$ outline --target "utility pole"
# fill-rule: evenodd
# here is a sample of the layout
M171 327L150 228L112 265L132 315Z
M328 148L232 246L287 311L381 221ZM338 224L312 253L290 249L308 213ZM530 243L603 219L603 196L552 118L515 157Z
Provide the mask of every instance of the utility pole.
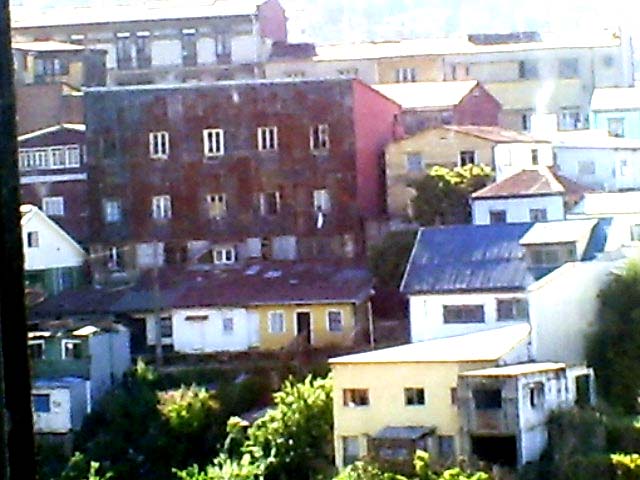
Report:
M11 480L36 480L36 469L31 402L31 387L27 343L26 313L24 303L23 256L19 206L19 180L17 163L16 108L13 79L13 59L11 45L9 1L3 0L1 4L0 35L0 246L0 264L3 270L3 278L0 287L0 478Z
M159 250L159 242L154 239L154 265L152 269L153 299L155 335L155 360L156 368L162 367L163 363L162 327L160 304L160 293L158 273L158 264L160 259Z

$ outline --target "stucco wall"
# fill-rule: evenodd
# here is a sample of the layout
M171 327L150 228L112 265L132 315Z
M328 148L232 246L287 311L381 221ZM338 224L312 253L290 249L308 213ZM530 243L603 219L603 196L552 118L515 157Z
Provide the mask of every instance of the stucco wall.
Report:
M496 210L506 210L506 222L511 223L530 222L530 209L547 209L547 220L564 220L565 216L564 205L564 198L560 195L549 195L547 196L537 196L517 198L491 199L478 199L472 200L472 213L473 223L477 225L486 225L490 224L490 212Z
M396 70L402 68L414 68L416 73L416 81L420 82L425 81L440 81L444 80L443 63L441 56L428 56L394 58L384 58L377 60L377 83L395 83L398 81L396 75Z
M532 160L532 150L538 150L538 165L543 166L553 166L553 151L550 143L504 143L498 144L494 147L494 153L496 181L500 181L528 167L534 166Z
M67 433L72 429L71 414L71 393L69 388L57 387L33 387L31 394L46 394L50 395L50 412L34 412L34 431L37 433Z

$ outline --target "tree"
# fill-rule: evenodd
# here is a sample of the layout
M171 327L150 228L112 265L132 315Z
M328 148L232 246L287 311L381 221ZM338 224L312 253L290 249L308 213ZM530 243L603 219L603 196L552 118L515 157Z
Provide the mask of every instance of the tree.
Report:
M413 219L423 226L468 223L470 216L469 195L475 191L489 184L493 178L493 174L488 167L481 165L467 165L450 169L440 166L434 166L426 176L411 185L416 191L416 195L412 201Z
M369 256L369 263L378 286L386 288L397 289L399 286L411 252L416 236L416 231L412 230L405 231L389 232L384 238L380 244L374 246L371 250Z
M637 259L629 262L622 273L614 276L609 283L600 293L600 309L599 322L588 343L587 352L587 360L594 368L598 381L599 393L606 402L613 407L621 409L624 413L633 414L638 413L638 398L640 394L640 335L640 260Z

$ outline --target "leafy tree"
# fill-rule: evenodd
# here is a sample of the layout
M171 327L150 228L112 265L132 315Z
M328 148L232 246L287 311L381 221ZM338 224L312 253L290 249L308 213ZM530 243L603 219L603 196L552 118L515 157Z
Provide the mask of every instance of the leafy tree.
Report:
M611 454L611 461L614 467L616 474L616 478L620 478L626 480L640 480L640 454L636 453L630 454Z
M391 232L386 235L381 243L372 248L369 255L369 263L374 276L378 284L382 287L396 289L399 287L406 266L416 237L416 231L401 231Z
M413 214L414 220L424 226L467 223L470 217L469 195L475 191L489 184L493 178L493 174L488 167L481 165L468 165L451 169L440 166L434 166L426 176L411 185L416 191L416 196L412 199Z
M112 478L113 474L108 472L103 475L99 475L100 464L94 461L90 461L83 455L77 452L70 460L68 466L62 474L59 480L108 480Z
M599 324L588 342L587 355L588 361L594 368L598 381L599 393L608 404L629 414L638 413L638 398L640 394L640 335L640 259L629 262L622 273L614 276L609 283L600 293L600 307Z

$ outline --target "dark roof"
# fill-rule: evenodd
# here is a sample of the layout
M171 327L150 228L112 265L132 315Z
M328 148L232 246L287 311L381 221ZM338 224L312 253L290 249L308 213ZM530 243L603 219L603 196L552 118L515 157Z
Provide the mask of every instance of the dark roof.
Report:
M541 167L523 170L500 181L487 186L479 190L472 194L472 198L477 199L522 197L556 195L571 196L575 198L580 197L588 190L588 188L555 173L551 168L542 166Z
M531 222L521 224L459 225L423 228L418 234L400 290L405 294L424 293L449 293L469 291L523 290L536 280L527 267L524 248L519 243L520 238L532 227Z
M316 49L314 43L290 43L279 41L272 43L270 59L298 59L311 58L316 55Z
M541 42L542 40L540 33L533 31L527 31L523 32L499 33L491 33L469 34L467 37L470 42L477 45L494 45L516 43L522 43Z
M412 426L396 427L390 426L382 429L373 436L374 439L407 439L414 440L419 439L434 432L436 428L432 426L428 427L420 426Z
M35 306L31 309L30 313L36 317L48 317L60 315L88 315L109 313L113 304L126 293L126 289L99 289L91 287L86 287L75 290L65 290L56 296L50 297Z

